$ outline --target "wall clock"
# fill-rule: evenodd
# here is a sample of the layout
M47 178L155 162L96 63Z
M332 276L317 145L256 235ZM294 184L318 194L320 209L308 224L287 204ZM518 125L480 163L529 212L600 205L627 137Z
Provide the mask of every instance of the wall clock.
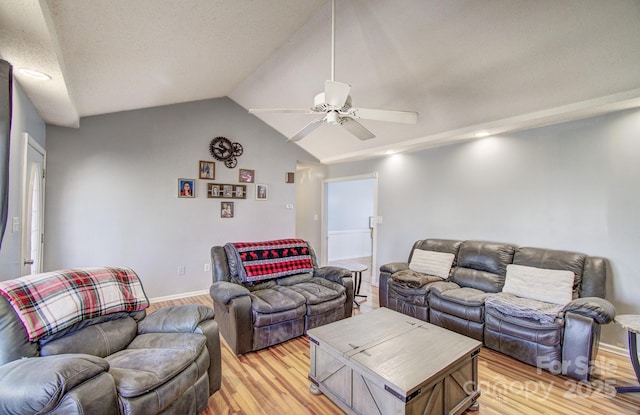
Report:
M226 167L233 168L237 165L237 157L243 154L243 148L241 144L237 142L233 143L227 138L219 136L212 139L209 146L210 153L217 161L223 161Z

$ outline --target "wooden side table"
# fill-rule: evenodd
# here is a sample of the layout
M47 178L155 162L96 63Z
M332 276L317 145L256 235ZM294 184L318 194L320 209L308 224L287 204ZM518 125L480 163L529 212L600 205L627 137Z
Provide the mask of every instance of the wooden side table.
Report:
M640 315L633 315L628 314L624 315L619 315L615 317L615 322L620 325L628 331L628 345L630 357L634 371L639 382L640 382L640 363L638 358L637 341L637 336L640 332ZM616 391L619 393L633 393L640 392L640 386L631 386L629 387L616 387Z

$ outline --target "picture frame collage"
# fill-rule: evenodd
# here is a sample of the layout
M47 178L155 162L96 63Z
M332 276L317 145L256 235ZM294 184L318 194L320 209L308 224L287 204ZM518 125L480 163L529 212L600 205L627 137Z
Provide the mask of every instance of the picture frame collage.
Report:
M253 184L255 181L255 170L240 168L238 175L238 182L242 184L228 183L218 183L208 182L206 197L217 199L247 199L247 183ZM196 179L190 178L178 178L178 198L196 198ZM215 162L212 161L200 160L198 167L198 178L202 180L215 180L216 175ZM220 205L220 218L233 218L235 215L235 205L233 201L223 200ZM255 200L260 201L264 201L268 200L269 192L269 185L256 182L255 187Z

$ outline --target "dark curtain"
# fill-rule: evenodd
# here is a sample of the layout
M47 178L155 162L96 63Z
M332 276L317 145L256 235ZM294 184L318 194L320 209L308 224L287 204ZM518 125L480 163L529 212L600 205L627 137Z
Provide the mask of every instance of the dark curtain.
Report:
M11 126L12 102L12 66L7 62L0 59L0 249L6 228L8 212L9 172L10 134Z

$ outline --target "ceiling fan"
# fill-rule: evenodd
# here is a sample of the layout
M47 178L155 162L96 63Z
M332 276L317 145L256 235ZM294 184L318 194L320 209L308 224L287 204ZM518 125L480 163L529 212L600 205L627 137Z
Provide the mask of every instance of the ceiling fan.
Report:
M331 80L325 80L324 92L317 94L314 99L314 106L310 108L278 108L250 109L248 113L296 113L319 114L323 116L311 122L286 141L294 142L298 141L310 134L323 124L340 125L352 134L361 140L367 140L376 136L356 120L363 119L412 124L417 122L417 112L384 110L351 107L350 84L334 81L335 73L335 0L332 0L332 27L331 50Z

